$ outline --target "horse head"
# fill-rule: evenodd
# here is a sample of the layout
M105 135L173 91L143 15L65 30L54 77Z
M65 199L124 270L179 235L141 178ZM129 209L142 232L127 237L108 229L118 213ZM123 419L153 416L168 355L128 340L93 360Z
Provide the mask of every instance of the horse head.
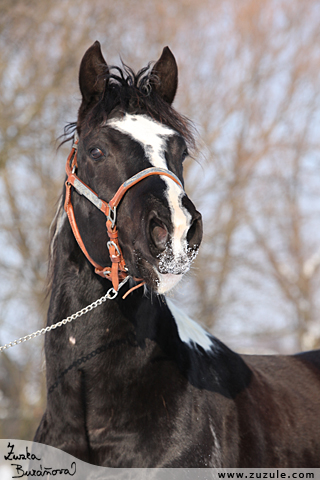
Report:
M178 81L177 63L168 47L164 48L160 58L151 69L147 67L136 74L126 66L109 68L102 55L99 42L95 42L86 52L80 66L79 81L82 100L78 115L77 128L79 139L77 146L77 177L103 201L109 202L121 186L134 176L153 167L157 174L145 176L128 189L119 202L116 219L119 238L119 243L128 273L132 278L141 279L156 293L162 294L174 287L188 270L198 251L202 236L202 223L201 216L185 192L183 186L183 162L193 141L191 123L171 107L176 93ZM79 195L74 195L74 211L83 243L94 261L102 265L110 265L105 217L102 212Z

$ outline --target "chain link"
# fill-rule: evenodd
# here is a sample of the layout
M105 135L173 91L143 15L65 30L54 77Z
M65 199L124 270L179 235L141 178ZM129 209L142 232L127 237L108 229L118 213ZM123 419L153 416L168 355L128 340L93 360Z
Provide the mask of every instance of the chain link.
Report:
M77 312L66 318L50 326L41 329L35 332L22 337L0 347L0 353L9 348L20 344L37 337L57 328L67 324L91 311L99 306L107 300L112 300L116 298L121 287L127 282L130 277L128 276L119 284L118 291L115 291L114 288L110 288L105 295L100 298Z

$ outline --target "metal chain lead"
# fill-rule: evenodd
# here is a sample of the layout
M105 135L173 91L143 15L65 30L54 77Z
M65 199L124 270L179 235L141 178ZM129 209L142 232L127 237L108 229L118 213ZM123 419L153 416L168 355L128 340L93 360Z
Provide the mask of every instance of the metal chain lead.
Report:
M41 329L33 333L20 338L6 344L0 347L0 353L9 348L20 344L37 337L57 328L67 324L89 312L104 303L107 299L112 300L116 298L121 287L127 282L130 277L128 276L119 284L118 291L115 291L114 288L110 288L105 295L100 298L77 312L66 318L50 326Z

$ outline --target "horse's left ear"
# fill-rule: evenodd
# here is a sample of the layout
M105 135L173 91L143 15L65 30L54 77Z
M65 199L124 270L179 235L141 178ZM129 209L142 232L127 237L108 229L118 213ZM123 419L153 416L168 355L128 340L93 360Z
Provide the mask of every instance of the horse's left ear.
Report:
M97 40L85 53L81 62L79 74L79 84L81 93L83 98L82 107L86 107L98 101L99 98L105 89L106 83L105 77L108 72L108 66L102 54L100 44Z
M177 90L178 82L178 69L176 61L174 56L169 48L165 47L160 58L155 64L152 70L152 74L157 77L156 81L152 82L152 87L167 103L171 104L173 101Z

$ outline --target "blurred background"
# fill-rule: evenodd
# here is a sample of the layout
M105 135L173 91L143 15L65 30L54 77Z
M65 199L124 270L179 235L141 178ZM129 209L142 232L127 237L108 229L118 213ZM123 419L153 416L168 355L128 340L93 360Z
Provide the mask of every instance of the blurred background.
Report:
M64 180L64 167L70 144L57 149L65 123L76 120L80 99L78 87L78 67L84 52L96 40L100 40L107 63L120 65L120 59L136 70L159 58L163 47L168 45L176 56L179 68L179 87L175 108L193 120L199 134L197 158L185 161L186 190L204 217L204 242L191 272L172 295L183 309L236 351L252 353L290 353L320 347L320 227L320 135L320 4L318 0L77 0L0 0L0 328L1 345L45 326L48 299L46 285L49 229ZM32 439L45 405L43 338L38 338L0 354L0 438Z

